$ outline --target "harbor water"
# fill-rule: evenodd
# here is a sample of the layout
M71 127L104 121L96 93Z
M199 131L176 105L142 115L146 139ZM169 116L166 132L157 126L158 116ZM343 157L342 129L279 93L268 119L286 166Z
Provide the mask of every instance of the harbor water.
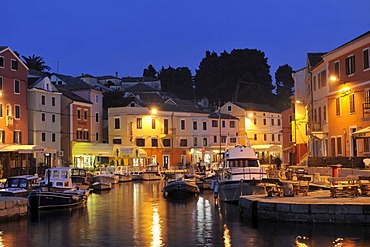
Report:
M253 246L361 246L370 246L370 226L352 225L313 224L261 222L253 224L241 220L238 214L238 205L216 202L211 191L202 191L200 195L184 201L165 199L162 194L163 181L143 181L122 183L115 185L111 191L96 193L91 193L85 206L71 209L57 210L40 212L39 215L0 223L0 246L50 246L54 247L65 246Z

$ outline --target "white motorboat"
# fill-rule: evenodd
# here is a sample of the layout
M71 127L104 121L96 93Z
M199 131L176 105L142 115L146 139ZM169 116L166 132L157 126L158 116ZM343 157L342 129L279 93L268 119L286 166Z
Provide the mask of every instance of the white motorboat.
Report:
M235 137L227 137L226 146L223 166L218 177L215 181L214 188L215 197L219 197L220 200L226 202L238 202L241 195L265 194L261 181L266 177L266 171L261 166L253 148L250 145L249 139L246 137L241 137L237 136Z
M115 174L119 176L119 182L127 182L132 181L132 178L129 172L128 171L128 167L126 166L117 166L115 170Z
M110 190L112 189L112 184L109 182L103 182L105 183L99 182L94 182L92 185L93 190L95 191Z
M148 165L145 169L142 175L142 179L145 180L161 180L162 178L162 176L160 172L159 167L157 164L152 164L154 165Z
M86 169L80 168L72 168L71 171L71 177L73 185L73 186L83 190L87 190L90 188L90 184L88 180L87 173Z
M39 185L38 184L39 177L35 175L22 175L20 176L15 176L7 178L3 188L1 189L0 190L0 196L10 196L23 197L27 197L32 190Z
M91 183L98 182L104 183L109 182L112 184L117 184L119 181L119 176L115 174L115 168L113 167L103 167L98 170L100 171L95 172L94 177L93 175Z
M143 172L141 171L131 171L130 174L132 178L132 180L142 180L143 178Z

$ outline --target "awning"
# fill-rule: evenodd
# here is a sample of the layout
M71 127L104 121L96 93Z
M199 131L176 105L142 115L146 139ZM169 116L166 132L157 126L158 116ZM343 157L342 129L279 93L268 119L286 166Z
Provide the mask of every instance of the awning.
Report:
M353 137L358 139L363 138L369 138L370 136L370 126L365 128L364 128L357 131L353 133L352 134Z
M99 143L79 142L75 142L72 148L72 153L74 156L83 155L90 155L108 157L114 157L114 146L116 145L105 143Z
M129 146L118 145L114 145L114 150L113 152L115 156L113 157L128 157L143 158L147 157L147 154L145 150L140 148Z
M323 139L327 137L327 133L321 132L311 132L312 137L314 137L319 139Z
M0 148L0 152L16 152L26 154L38 153L42 153L46 150L45 149L43 146L35 145L5 145L7 146L3 146Z

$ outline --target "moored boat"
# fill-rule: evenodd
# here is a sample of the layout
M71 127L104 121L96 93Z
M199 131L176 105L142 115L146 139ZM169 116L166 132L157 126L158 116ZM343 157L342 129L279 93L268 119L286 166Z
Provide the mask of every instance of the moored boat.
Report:
M143 172L141 171L132 171L131 170L130 175L132 178L132 180L137 180L135 181L139 180L143 180Z
M32 191L29 195L29 206L32 212L37 212L38 210L60 208L71 207L83 204L87 201L89 190L82 190L74 188L73 187L71 176L71 168L67 167L55 167L46 169L44 179L39 182L39 186Z
M132 181L132 178L129 172L128 171L128 167L126 166L117 166L115 170L115 174L119 176L119 182L127 182Z
M145 180L161 180L162 178L162 176L159 170L159 166L155 164L151 165L148 165L145 169L142 175L142 179Z
M95 191L110 190L112 189L112 184L109 182L94 182L92 185L93 190Z
M39 185L38 184L39 177L34 175L22 175L20 176L15 176L7 178L3 188L1 189L0 190L0 196L12 196L23 197L27 197L32 190Z
M195 184L195 180L193 179L185 179L184 175L182 174L173 174L175 175L166 174L165 180L165 184L162 190L163 195L164 197L181 198L187 198L187 197L196 195L200 193L199 187Z
M89 181L88 180L87 173L86 169L80 168L72 168L71 171L71 177L73 186L83 190L85 190L89 189L90 185Z
M99 169L92 178L92 179L91 183L98 182L104 183L109 182L113 184L117 184L119 181L119 176L115 174L115 170L114 167L105 167Z
M241 195L265 194L262 184L262 178L266 178L266 172L260 165L259 160L249 142L249 138L245 137L229 137L227 138L224 162L223 166L214 186L215 197L219 197L220 200L226 202L238 202ZM234 145L230 146L230 141Z

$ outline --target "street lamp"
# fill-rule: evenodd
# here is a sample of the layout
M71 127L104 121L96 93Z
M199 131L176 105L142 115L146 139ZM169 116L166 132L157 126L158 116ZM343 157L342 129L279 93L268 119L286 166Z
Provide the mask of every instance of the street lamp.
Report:
M339 79L337 75L332 75L329 77L330 81L334 82L338 82L342 84L345 84L346 82Z

